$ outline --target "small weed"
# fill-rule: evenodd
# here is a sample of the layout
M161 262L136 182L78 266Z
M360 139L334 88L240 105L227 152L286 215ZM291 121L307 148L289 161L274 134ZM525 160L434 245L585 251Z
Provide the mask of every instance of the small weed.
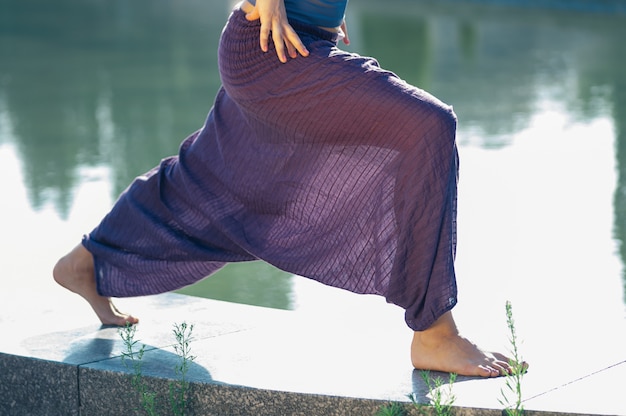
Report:
M376 416L406 416L406 412L404 408L401 404L394 402L390 403L390 404L382 406L376 414Z
M195 356L191 355L190 343L193 330L193 325L188 325L184 321L181 325L175 324L173 331L176 342L174 349L179 358L179 361L175 368L175 372L179 377L178 381L170 384L169 388L170 402L171 407L174 414L180 416L184 416L187 405L187 397L190 383L187 380L186 376L190 365L194 360Z
M430 371L420 371L420 374L428 390L428 395L432 398L429 404L418 403L412 393L408 396L419 413L420 414L433 414L437 416L448 416L452 415L453 404L456 399L452 391L453 385L455 383L457 375L454 373L449 374L449 380L446 389L444 380L440 377L431 377ZM407 414L405 408L401 405L397 403L391 403L380 408L376 416L404 416Z
M122 353L122 360L125 366L133 371L131 378L131 384L139 396L141 404L141 408L150 416L157 415L157 396L155 392L150 392L143 378L142 371L143 362L142 360L146 346L142 345L137 351L138 340L135 339L136 330L136 326L127 323L125 327L120 329L119 333L124 344L124 350Z
M195 358L191 353L190 343L192 339L193 326L184 322L180 324L175 324L173 331L176 342L174 349L179 359L174 369L175 373L180 379L169 384L169 400L172 413L177 416L184 416L188 405L188 395L190 384L186 377L191 364ZM122 353L122 360L126 368L133 370L130 378L132 386L140 398L141 407L148 416L156 416L159 402L157 393L149 390L142 373L143 357L146 345L138 346L138 342L135 338L136 332L136 326L128 324L124 327L119 329L119 333L124 345Z
M420 374L427 387L431 401L428 405L419 404L415 402L413 396L411 397L415 404L423 410L423 408L431 408L436 416L448 416L452 415L452 411L453 405L456 399L452 391L453 385L456 380L457 374L453 373L450 373L447 388L444 388L445 381L440 377L431 377L430 371L421 371Z
M511 302L507 300L506 307L507 325L509 329L509 340L511 347L511 351L512 357L509 363L513 370L506 378L505 386L507 391L501 389L502 398L500 402L505 408L505 412L507 416L520 416L524 414L524 410L522 402L522 379L526 371L523 360L519 352L517 335L513 315ZM513 398L509 398L512 394Z

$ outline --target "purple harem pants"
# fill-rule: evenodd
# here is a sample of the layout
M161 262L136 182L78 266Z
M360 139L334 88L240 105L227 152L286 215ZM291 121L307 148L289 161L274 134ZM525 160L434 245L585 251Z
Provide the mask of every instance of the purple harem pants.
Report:
M239 9L230 16L220 39L219 63L222 85L203 127L181 143L179 155L162 160L161 164L131 183L99 225L82 242L94 256L98 292L105 296L122 297L154 294L174 290L203 279L227 263L260 259L286 271L358 293L377 294L405 309L406 322L413 330L423 330L456 304L457 293L454 266L456 239L456 195L458 160L455 139L456 119L452 109L431 95L402 81L394 73L381 69L375 60L339 50L335 34L307 25L291 22L311 54L281 64L272 49L264 54L259 47L259 21L249 22Z

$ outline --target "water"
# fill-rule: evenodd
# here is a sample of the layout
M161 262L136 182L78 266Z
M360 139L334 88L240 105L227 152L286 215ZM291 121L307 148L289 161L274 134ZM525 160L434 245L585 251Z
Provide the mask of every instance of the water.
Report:
M583 310L593 309L598 316L625 318L626 198L626 16L450 2L353 0L347 17L352 50L379 58L381 64L453 105L459 117L458 141L461 155L458 268L460 290L465 297L484 296L527 299L548 309L566 297L579 324L587 319ZM161 158L174 153L184 137L201 126L220 82L216 67L216 47L219 33L231 7L226 1L186 0L81 0L0 0L0 165L1 183L0 248L4 287L28 286L33 290L47 290L52 264L98 222L132 178L154 166ZM305 308L307 304L322 303L331 291L258 262L231 266L184 292L208 297L286 309Z

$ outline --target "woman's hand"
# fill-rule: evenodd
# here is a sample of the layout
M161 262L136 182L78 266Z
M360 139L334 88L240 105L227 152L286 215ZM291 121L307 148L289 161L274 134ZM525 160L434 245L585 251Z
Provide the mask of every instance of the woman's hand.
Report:
M303 56L308 56L309 53L297 34L288 22L284 4L284 0L257 0L254 9L250 12L246 14L246 18L251 21L259 19L261 24L260 35L260 46L264 53L268 51L270 32L279 60L283 63L287 61L287 57L286 52L292 58L296 58L298 53Z

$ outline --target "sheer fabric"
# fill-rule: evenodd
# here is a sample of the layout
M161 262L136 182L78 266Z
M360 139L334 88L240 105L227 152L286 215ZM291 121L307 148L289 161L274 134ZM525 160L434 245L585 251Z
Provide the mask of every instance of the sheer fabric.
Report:
M205 278L227 263L262 259L283 270L357 293L378 294L406 310L406 323L414 330L425 330L442 314L453 307L457 299L454 263L456 236L456 193L458 162L455 140L456 118L451 108L426 92L409 85L371 59L337 49L336 35L293 20L292 24L311 53L281 64L272 50L264 54L258 46L259 22L249 22L242 11L234 11L221 35L218 64L223 82L203 127L183 141L178 155L163 160L159 166L134 180L101 223L82 242L94 256L99 294L117 297L147 295L173 290Z

